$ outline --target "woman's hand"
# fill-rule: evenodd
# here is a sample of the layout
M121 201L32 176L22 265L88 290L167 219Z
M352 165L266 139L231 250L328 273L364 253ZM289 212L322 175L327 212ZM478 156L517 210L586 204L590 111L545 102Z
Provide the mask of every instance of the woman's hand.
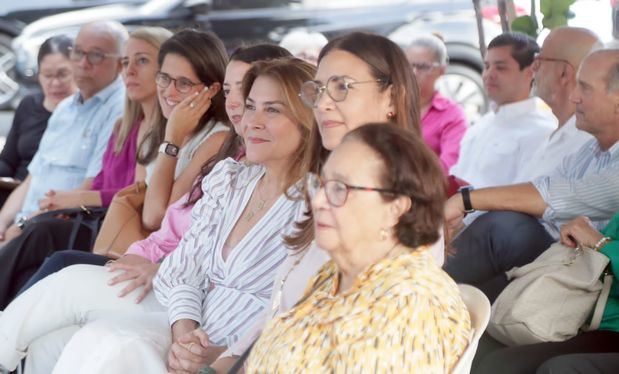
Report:
M602 234L593 227L591 221L586 216L579 216L561 227L560 234L561 242L566 245L573 248L579 245L592 248L596 245L603 236Z
M170 115L166 128L165 140L169 141L178 146L180 146L185 138L191 134L197 127L200 119L209 108L211 104L211 98L216 94L218 90L205 87L202 91L192 94L175 106Z
M79 207L82 203L80 196L80 192L70 191L58 191L50 190L45 193L45 197L39 201L39 209L42 211L55 210L67 208L72 208Z
M136 255L126 255L120 259L108 264L109 271L124 271L110 280L107 284L112 285L127 281L131 281L117 296L123 297L131 292L135 289L141 286L143 287L142 291L136 299L136 303L140 303L152 289L152 283L160 264L153 263L146 259Z
M208 363L208 353L207 349L209 345L208 335L199 327L180 335L173 334L173 342L168 355L168 367L171 373L179 374L190 373L196 373L204 366ZM175 326L180 322L185 322L181 320L176 322Z

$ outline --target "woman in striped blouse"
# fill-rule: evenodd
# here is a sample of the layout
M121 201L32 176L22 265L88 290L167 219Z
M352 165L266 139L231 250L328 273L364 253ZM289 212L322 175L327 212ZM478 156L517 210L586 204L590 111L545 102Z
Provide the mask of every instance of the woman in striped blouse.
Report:
M176 251L163 262L154 284L156 299L152 293L137 305L123 303L107 318L96 318L98 302L106 308L115 304L106 298L113 295L83 295L97 300L89 300L92 309L76 317L83 326L65 348L54 370L58 373L137 372L153 373L182 370L194 372L236 340L268 304L275 269L286 256L281 236L302 213L304 204L297 191L299 180L308 168L302 163L307 146L307 137L314 120L310 109L304 106L297 94L302 83L312 78L315 73L314 67L296 58L254 64L243 82L246 109L243 124L248 166L229 159L219 163L203 182L204 195L192 210L192 223ZM0 364L3 359L2 340L0 335ZM49 310L48 315L52 320L56 311ZM20 307L18 298L10 307ZM38 284L27 292L37 292ZM21 356L24 352L7 352ZM51 275L49 283L57 276Z

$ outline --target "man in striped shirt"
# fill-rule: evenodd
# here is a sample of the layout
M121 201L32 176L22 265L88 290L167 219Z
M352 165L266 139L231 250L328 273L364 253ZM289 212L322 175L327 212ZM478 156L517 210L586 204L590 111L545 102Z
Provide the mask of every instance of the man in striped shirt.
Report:
M576 105L577 127L595 137L575 153L567 157L553 173L537 178L533 182L500 187L486 188L474 191L464 190L450 199L446 204L445 211L448 227L455 227L467 213L475 210L490 211L480 217L460 234L452 243L456 254L447 259L444 269L458 282L473 284L481 289L493 301L507 284L505 271L529 263L559 238L559 227L577 216L584 215L589 217L596 228L602 228L619 208L619 49L595 51L585 58L578 73L578 83L570 98Z

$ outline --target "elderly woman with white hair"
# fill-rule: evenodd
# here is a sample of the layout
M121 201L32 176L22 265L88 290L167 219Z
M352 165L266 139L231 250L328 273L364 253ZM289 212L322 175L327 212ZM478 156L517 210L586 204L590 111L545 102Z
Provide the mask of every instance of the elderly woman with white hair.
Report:
M463 111L458 104L440 94L436 89L436 81L446 72L447 62L447 51L444 43L439 37L431 35L417 37L411 42L406 50L406 55L418 83L420 94L420 105L422 134L427 145L439 156L444 173L448 174L450 168L457 162L460 149L460 142L467 128L467 121Z

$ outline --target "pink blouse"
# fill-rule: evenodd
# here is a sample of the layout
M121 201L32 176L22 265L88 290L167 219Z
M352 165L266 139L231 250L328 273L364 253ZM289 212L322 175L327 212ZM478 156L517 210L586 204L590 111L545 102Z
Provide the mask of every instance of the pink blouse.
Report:
M449 99L444 97L437 91L434 95L429 108L423 116L421 121L423 138L428 146L439 156L445 175L448 175L449 169L458 161L461 140L468 126L464 112L457 104Z
M133 243L128 249L126 254L133 254L147 259L154 263L159 261L176 249L183 235L189 227L191 219L191 210L194 205L186 206L188 194L184 194L180 199L169 206L164 216L160 229L152 233L145 239Z

